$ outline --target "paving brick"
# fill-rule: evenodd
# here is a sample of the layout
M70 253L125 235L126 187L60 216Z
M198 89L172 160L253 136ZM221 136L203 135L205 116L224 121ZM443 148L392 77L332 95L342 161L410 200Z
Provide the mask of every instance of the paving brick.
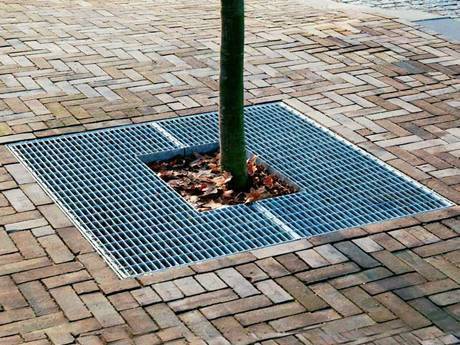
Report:
M343 263L324 267L296 274L296 275L300 280L311 283L344 275L352 273L360 270L358 266L354 263L350 262Z
M234 300L214 305L209 306L201 309L201 312L209 319L215 319L221 317L235 314L268 306L272 304L270 300L265 296L261 295L258 295Z
M383 279L392 275L390 271L385 268L381 267L377 267L372 269L367 270L356 273L346 275L346 276L335 278L329 281L335 288L340 289L353 286L358 285L366 284L378 280Z
M426 282L426 281L420 274L416 273L406 273L406 274L395 276L393 276L376 281L366 284L363 288L369 293L373 295L388 291L413 285L420 284Z
M39 210L51 225L52 227L56 229L68 227L73 225L70 221L59 208L59 207L53 204L49 204L51 205L44 205L38 206Z
M289 273L282 265L273 258L264 258L266 259L259 260L255 263L272 278L275 278L283 276L290 274Z
M309 249L303 251L297 252L297 255L303 260L311 267L316 268L326 266L330 264L328 261L317 252L313 249Z
M303 271L308 269L308 265L296 255L293 253L289 253L287 254L281 255L276 257L276 260L291 273L294 273Z
M64 286L50 290L50 292L53 297L59 305L62 310L67 318L71 321L79 320L84 318L91 317L91 313L89 311L85 306L81 300L76 294L72 288L68 286Z
M119 325L124 323L124 321L118 313L109 302L105 296L100 293L92 293L90 294L80 295L83 301L89 309L94 316L99 322L103 327L109 327Z
M9 236L14 242L16 246L19 250L23 257L27 259L45 256L46 254L45 252L34 237L31 232L27 231L23 231L19 232L13 233Z
M303 283L295 277L290 276L277 279L277 282L292 296L300 303L309 311L313 311L321 309L327 306L327 303L316 295Z
M161 300L160 296L150 287L143 287L145 288L138 289L131 291L131 294L138 303L142 306L144 306L152 304L158 302L162 301Z
M225 288L226 284L214 273L203 273L205 274L200 274L195 276L195 279L208 291L212 291Z
M432 257L426 259L430 264L438 269L447 276L453 280L458 284L460 284L460 269L456 266L441 258L436 257Z
M158 303L160 304L155 304L146 308L146 310L156 323L161 329L174 327L181 325L181 322L173 311L173 310L163 303Z
M53 299L49 293L39 281L32 281L18 286L22 294L27 300L28 303L32 308L36 316L40 316L55 313L59 311L58 307Z
M58 236L54 235L39 237L38 240L44 248L55 264L56 263L62 263L74 260L74 255L70 252L62 241Z
M36 183L32 183L28 184L23 184L19 186L22 190L33 203L35 205L42 205L51 203L52 201L39 185Z
M125 291L126 292L121 292L113 294L106 297L108 298L110 302L117 311L120 311L135 308L139 306L139 305L130 293Z
M341 242L334 245L336 248L352 260L361 266L367 268L378 266L379 264L377 261L367 254L357 246L351 242Z
M252 286L239 272L232 268L225 268L227 269L220 270L216 272L219 277L230 287L241 297L245 297L253 295L259 293L257 289Z
M22 212L32 210L36 209L35 208L34 204L32 203L22 191L21 189L13 189L3 192L4 197L5 196L16 211L17 212Z
M407 324L414 328L418 328L427 326L431 324L431 322L394 294L390 292L388 292L375 296L375 298L378 301Z
M344 262L348 260L349 259L345 256L333 246L329 244L327 244L315 248L314 250L328 261L328 262L332 264L336 264Z
M220 331L225 338L229 340L231 344L239 345L249 344L257 340L257 338L253 333L246 329L242 327L236 319L232 317L226 317L218 319L212 322L215 327Z
M180 312L207 306L212 304L225 302L231 300L236 299L237 295L230 289L224 289L193 296L184 298L176 301L170 302L169 305L175 312Z
M28 305L26 301L21 293L15 285L11 278L8 276L0 277L0 302L1 310L6 310L19 308L24 307Z
M15 245L6 232L2 229L0 229L0 255L17 252L18 250Z
M414 249L415 253L422 257L432 256L448 252L454 250L458 249L460 245L460 236L455 238L451 239L441 242L430 244Z
M444 279L437 281L429 281L425 283L413 286L409 286L405 288L398 289L394 291L399 297L405 300L408 300L430 295L448 290L454 289L458 285L450 279Z
M326 283L320 283L322 284L317 284L310 287L312 291L322 299L335 310L344 316L348 316L355 315L361 313L361 310L331 285Z
M241 324L245 326L262 322L272 320L291 315L295 315L306 310L299 303L295 302L289 302L283 304L262 308L234 315L235 317Z
M377 252L373 253L373 257L393 272L397 274L405 273L415 270L397 256L388 251L384 250Z
M398 250L404 249L405 247L400 242L396 240L392 237L385 233L378 233L380 234L375 234L369 237L387 250L388 251L392 252Z
M94 250L91 245L82 235L75 227L67 227L58 229L57 228L57 232L71 252L75 255L83 254L93 252Z
M174 281L174 283L182 292L185 296L189 296L199 294L205 292L204 288L192 277L184 277L186 278L181 278Z
M182 298L184 295L177 287L174 283L170 282L164 282L162 283L156 284L152 286L155 291L164 301L168 301Z
M21 269L17 273L13 274L13 278L16 283L22 283L39 279L55 276L62 274L67 273L78 271L82 269L82 265L77 262L72 262L64 263L56 265L50 265L50 261L46 258L40 258L38 259L30 259L33 260L43 260L30 267L34 268L26 271Z
M414 253L410 251L403 251L398 253L397 252L397 256L405 262L412 267L419 273L428 280L439 280L447 277L441 272L424 260Z
M12 263L4 265L0 268L0 276L26 271L32 270L36 268L41 267L48 266L50 263L49 258L35 258Z
M270 322L270 325L276 330L280 332L284 332L317 324L341 318L339 314L332 309L327 309L319 311L313 312L308 312L291 316L286 317Z
M370 316L374 321L379 322L383 322L391 320L395 318L394 314L386 308L384 307L361 288L359 287L352 287L341 291L344 295Z
M203 316L199 311L190 311L185 313L180 316L181 319L194 334L204 341L210 344L230 344L212 324L207 320Z
M83 270L80 271L72 272L59 275L60 276L55 276L43 279L44 285L49 289L66 285L78 283L84 281L90 280L91 278L87 271Z
M251 282L255 282L261 280L269 278L269 277L260 267L253 263L249 263L247 264L246 264L235 267L238 272Z
M455 290L443 292L430 296L429 299L436 304L440 306L444 306L452 304L459 303L460 301L460 290L458 289L456 290Z
M426 298L421 298L408 302L412 307L418 311L430 320L434 324L443 330L449 332L457 332L459 329L458 321L453 318Z
M141 308L137 308L133 309L126 310L121 312L122 317L124 318L130 327L132 332L136 335L141 334L152 332L158 329L156 325L146 312Z
M328 322L321 327L328 333L334 332L334 330L338 329L342 332L349 330L354 330L365 327L370 326L376 324L369 316L364 314L356 315Z
M18 163L19 164L11 164L6 166L6 168L9 174L13 177L16 182L16 183L21 184L31 183L35 182L34 178L32 176L26 169L23 165Z
M279 303L291 300L293 299L287 292L274 281L272 280L266 280L256 284L257 289L263 293L266 296L274 303Z

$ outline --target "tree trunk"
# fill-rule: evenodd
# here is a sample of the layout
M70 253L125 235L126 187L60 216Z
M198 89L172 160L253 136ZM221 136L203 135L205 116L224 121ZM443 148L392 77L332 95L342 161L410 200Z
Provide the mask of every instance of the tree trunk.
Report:
M221 170L230 172L233 176L232 180L233 188L237 190L245 190L248 186L248 176L246 162L246 153L244 129L244 95L243 76L244 54L244 0L221 0L221 40L220 63L220 103L219 110L220 136Z

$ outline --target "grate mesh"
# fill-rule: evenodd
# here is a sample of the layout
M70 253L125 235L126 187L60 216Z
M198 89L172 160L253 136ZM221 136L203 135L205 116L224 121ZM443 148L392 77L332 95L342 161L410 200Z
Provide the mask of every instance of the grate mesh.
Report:
M146 156L193 146L216 143L218 134L216 113L211 113L150 123L17 143L9 146L19 159L27 166L58 203L122 277L135 275L289 241L293 239L371 223L449 206L449 202L385 165L381 162L281 104L266 104L246 108L248 148L273 168L292 180L302 189L299 193L260 201L250 205L239 205L202 213L195 211L184 199L153 173L143 162Z

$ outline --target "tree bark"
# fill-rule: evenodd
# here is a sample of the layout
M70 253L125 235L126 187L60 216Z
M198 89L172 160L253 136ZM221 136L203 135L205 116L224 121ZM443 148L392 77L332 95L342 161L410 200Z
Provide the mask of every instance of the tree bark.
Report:
M246 161L246 150L244 128L244 90L243 79L244 57L244 0L221 0L221 40L220 63L220 99L219 110L220 136L221 170L232 173L232 187L237 190L245 190L248 186L248 177Z

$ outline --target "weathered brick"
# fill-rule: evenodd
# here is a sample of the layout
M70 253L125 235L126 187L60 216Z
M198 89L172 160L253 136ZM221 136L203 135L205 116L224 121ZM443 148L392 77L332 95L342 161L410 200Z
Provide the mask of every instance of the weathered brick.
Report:
M164 301L168 301L182 298L185 295L171 282L164 282L157 284L153 285L154 290L156 291Z
M330 284L334 286L335 288L340 289L353 286L358 285L366 284L370 282L388 277L392 275L390 271L385 268L381 267L374 268L356 273L350 274L330 280Z
M361 310L354 304L329 284L325 283L321 283L311 286L310 285L311 290L322 299L330 306L344 316L348 316L355 315L361 313Z
M199 294L205 292L204 288L192 277L184 277L186 278L182 278L175 280L174 279L174 284L180 289L185 296L189 296Z
M411 251L403 251L396 254L402 260L412 267L419 273L428 280L439 280L447 277L441 272L427 262Z
M283 332L290 331L296 329L318 324L337 319L341 317L339 314L332 309L327 309L319 311L313 312L308 312L282 318L270 322L270 324L273 328L279 332Z
M220 270L216 272L219 277L229 286L241 297L245 297L253 295L259 293L257 289L252 286L239 272L232 268L225 268L227 269Z
M283 276L290 274L289 273L282 265L273 258L267 258L260 260L256 261L256 264L265 272L272 278L275 278Z
M30 231L22 231L20 232L12 233L10 236L21 253L23 257L27 259L32 258L44 256L46 255L44 251Z
M391 320L395 318L395 315L391 313L388 309L382 306L381 304L359 287L352 287L341 291L343 294L353 302L367 313L371 318L377 322L383 322Z
M176 312L180 312L207 306L212 304L225 302L231 300L238 298L231 289L224 289L193 296L174 301L169 303L169 306Z
M397 316L408 325L409 325L413 328L418 328L427 326L432 323L422 315L415 310L397 296L390 292L386 292L373 297L376 299L393 313Z
M201 312L209 319L215 319L221 317L235 314L264 307L268 306L272 304L269 299L265 296L261 295L257 295L239 299L233 300L226 302L214 305L209 306L201 309Z
M296 255L293 253L289 253L276 257L276 260L290 272L293 273L300 272L308 269L308 265Z
M274 303L279 303L294 299L290 295L274 281L272 280L266 280L256 284L257 289L263 293L265 295Z
M109 327L119 325L124 323L124 321L118 313L109 302L106 297L100 293L92 293L90 294L80 295L83 301L89 309L94 316L99 322L103 327Z
M58 236L54 235L39 237L38 241L39 241L53 261L54 262L59 264L60 263L71 261L74 259L74 255L68 250L66 246Z
M360 270L356 264L352 262L347 262L343 263L324 267L304 272L296 274L296 275L300 280L311 283L340 276L358 271Z
M336 248L348 257L353 261L359 265L363 267L368 268L374 267L379 265L379 263L353 243L348 241L346 242L341 242L334 245Z
M195 279L208 291L212 291L225 288L226 284L214 273L202 273L204 274L199 274L195 276Z
M429 281L425 283L413 286L409 286L405 288L398 289L394 291L399 297L405 300L413 299L441 292L455 288L458 285L450 279L444 279L437 281Z
M145 288L138 289L131 291L131 294L138 303L142 306L144 306L152 304L161 301L161 299L157 293L155 293L151 287L143 287Z
M24 297L28 300L27 301L34 311L35 315L40 316L55 313L59 311L58 307L47 290L43 286L39 281L33 281L23 284L19 285L19 288Z
M135 308L139 306L139 305L133 297L129 292L120 292L107 296L110 302L114 307L116 310L121 311L123 310Z
M149 333L154 331L158 329L156 325L145 311L141 308L137 308L133 309L126 310L121 312L122 317L125 319L134 335Z
M161 329L174 327L181 325L181 322L173 311L167 305L163 303L158 303L160 304L155 304L146 308L146 310L156 323Z
M376 252L372 254L375 259L376 259L386 267L392 271L397 274L405 273L415 270L412 268L397 256L388 251L384 250L382 251Z
M407 273L403 275L393 276L372 282L364 285L363 288L369 293L373 295L388 291L413 285L420 284L426 282L426 281L420 274L416 273Z
M0 306L6 310L19 308L24 307L28 305L25 299L9 276L0 277Z
M245 326L258 323L275 319L304 312L306 310L299 303L295 302L290 302L282 304L258 309L252 311L236 314L235 317L241 324Z
M59 305L62 310L67 318L71 321L79 320L84 318L91 317L91 314L74 291L70 286L65 286L50 290L50 292L53 297Z

